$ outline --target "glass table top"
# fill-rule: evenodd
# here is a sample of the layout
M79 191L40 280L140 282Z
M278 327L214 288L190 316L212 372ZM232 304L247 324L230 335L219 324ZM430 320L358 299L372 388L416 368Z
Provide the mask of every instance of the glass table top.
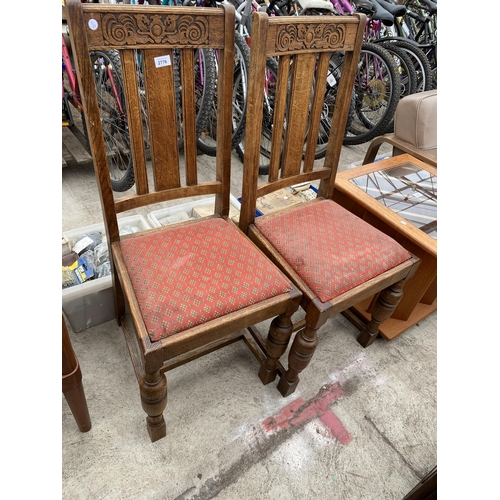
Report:
M394 167L378 171L350 179L350 182L415 226L433 238L437 239L437 177L409 161Z

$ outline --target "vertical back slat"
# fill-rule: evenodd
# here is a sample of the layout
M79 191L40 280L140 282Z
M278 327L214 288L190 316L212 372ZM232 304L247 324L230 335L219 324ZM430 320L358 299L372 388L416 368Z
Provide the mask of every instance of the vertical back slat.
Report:
M179 158L178 148L175 85L174 80L174 58L172 49L144 49L144 76L146 93L148 97L148 113L151 149L155 187L156 191L180 187Z
M304 161L303 172L310 172L313 170L320 124L320 120L324 102L328 70L330 57L330 53L320 53L315 74L314 94L312 107L309 120L310 126L309 125Z
M302 162L304 139L306 136L312 89L316 59L316 53L308 53L301 55L295 55L292 64L292 74L289 104L287 112L287 122L294 125L290 127L286 126L284 147L281 174L282 178L299 174Z
M142 120L137 73L136 62L136 55L134 50L129 49L121 52L122 71L126 101L127 116L133 161L136 190L138 194L145 194L149 192L148 186Z
M332 169L332 173L328 182L326 179L321 181L318 190L318 195L327 198L332 198L334 190L335 179L338 167L346 125L351 104L352 92L363 39L364 25L364 17L362 14L354 14L359 18L363 19L358 25L357 30L356 42L352 51L345 52L342 68L340 80L336 97L335 112L332 120L329 140L326 152L324 164L325 167Z
M255 216L255 203L257 191L261 136L262 130L263 99L264 95L266 61L265 48L266 35L269 21L268 16L253 16L252 21L252 48L250 52L250 73L253 77L249 79L247 109L247 116L245 128L245 148L243 178L243 195L239 223L240 227L246 231L248 225L254 222Z
M195 95L195 84L194 55L193 50L189 49L181 50L180 71L181 78L182 100L183 132L184 136L184 151L186 174L186 185L197 185L197 167L196 122Z
M226 15L224 28L226 42L223 49L218 51L217 102L217 131L216 146L217 150L216 165L216 179L222 184L222 192L216 195L215 206L215 211L225 217L229 215L230 181L231 172L232 130L232 94L234 79L234 26L230 17ZM222 5L225 10L226 6Z
M277 79L276 86L277 92L275 96L273 123L269 177L269 181L272 182L278 179L280 165L282 146L283 148L282 140L284 128L285 114L286 105L288 93L288 87L287 83L289 78L290 56L284 55L279 58Z

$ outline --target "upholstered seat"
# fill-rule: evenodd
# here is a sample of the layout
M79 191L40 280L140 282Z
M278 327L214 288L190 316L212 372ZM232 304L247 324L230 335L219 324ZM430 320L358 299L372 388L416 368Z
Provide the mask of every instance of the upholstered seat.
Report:
M291 291L290 282L265 258L261 252L230 223L221 218L215 218L122 240L120 247L150 339L154 342L267 299Z
M323 303L333 299L411 258L410 254L398 243L331 200L323 200L316 203L301 205L292 210L272 216L256 218L255 225L262 234L285 259L299 276Z

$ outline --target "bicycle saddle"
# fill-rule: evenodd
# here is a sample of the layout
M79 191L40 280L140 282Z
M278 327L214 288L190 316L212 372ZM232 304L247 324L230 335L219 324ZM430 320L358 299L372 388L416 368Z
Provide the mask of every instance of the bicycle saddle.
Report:
M406 12L406 6L404 5L397 5L385 0L376 0L379 5L381 6L391 14L396 17L400 17L404 15Z
M390 12L385 9L375 0L368 0L370 1L362 0L354 0L354 4L356 5L356 10L363 13L367 14L367 16L374 20L380 20L384 25L388 26L392 26L394 23L394 16ZM371 14L365 11L366 7L363 5L367 3L371 4L372 8ZM363 4L362 8L363 10L359 9L360 4Z
M369 0L353 0L353 3L357 12L362 13L370 17L374 14L375 10L373 3Z
M333 11L333 6L330 0L298 0L298 4L299 3L303 10L307 10L314 9L325 10L331 12Z

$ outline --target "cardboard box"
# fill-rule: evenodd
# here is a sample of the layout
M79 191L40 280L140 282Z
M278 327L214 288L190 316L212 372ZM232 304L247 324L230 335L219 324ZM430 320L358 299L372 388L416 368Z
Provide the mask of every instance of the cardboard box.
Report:
M116 317L114 303L114 296L111 275L89 281L62 290L62 309L74 332L79 332L102 323L110 321ZM105 239L104 223L100 223L64 232L63 237L71 244L77 238L86 233L98 231L102 233L104 241ZM119 228L122 229L128 226L138 227L140 231L151 228L145 218L140 215L134 215L118 219Z

